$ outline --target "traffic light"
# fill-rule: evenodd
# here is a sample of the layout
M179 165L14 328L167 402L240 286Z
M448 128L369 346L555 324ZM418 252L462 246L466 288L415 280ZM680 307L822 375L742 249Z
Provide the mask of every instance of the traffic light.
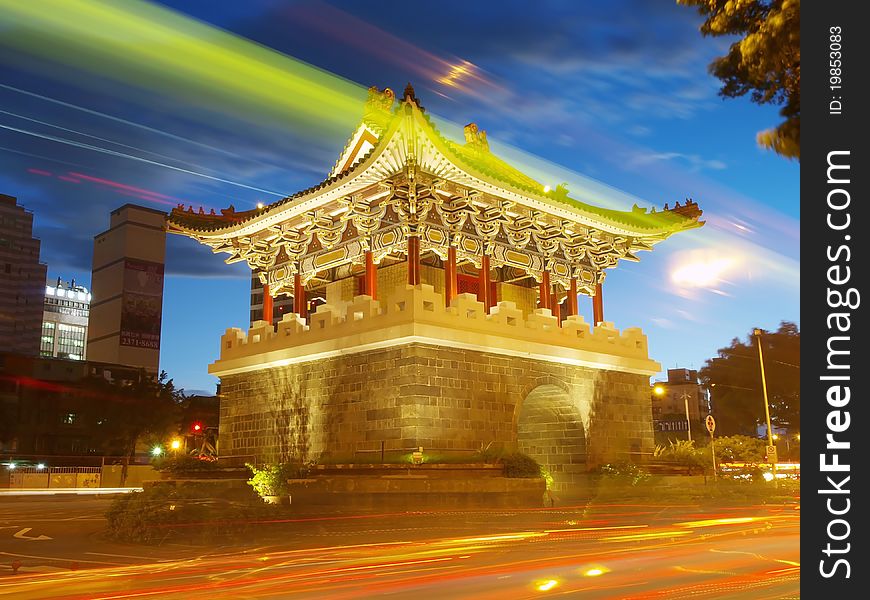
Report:
M194 434L198 434L202 432L203 428L202 423L200 422L194 422L191 427L192 431Z

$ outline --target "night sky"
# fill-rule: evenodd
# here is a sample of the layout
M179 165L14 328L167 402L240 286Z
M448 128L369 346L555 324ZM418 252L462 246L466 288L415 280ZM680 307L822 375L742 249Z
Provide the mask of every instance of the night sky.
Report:
M166 71L150 75L146 51L161 51L158 26L153 40L127 40L146 56L140 65L106 68L102 39L123 32L89 31L85 14L77 22L92 42L88 60L43 44L38 53L3 38L25 25L0 13L0 192L16 196L35 216L35 230L49 274L89 286L93 236L108 227L109 211L130 201L167 211L180 202L217 209L232 204L239 210L276 200L324 180L359 120L367 86L392 87L399 95L410 80L423 106L449 136L471 120L487 132L493 151L547 184L566 182L573 198L628 210L632 203L660 206L691 196L705 210L706 227L673 238L608 273L604 289L605 316L619 327L641 326L649 337L651 355L664 366L698 367L735 337L745 337L754 326L775 330L780 321L799 319L799 165L757 147L755 133L778 123L777 107L753 105L747 98L723 100L706 66L733 41L699 35L700 15L673 2L541 3L501 2L366 2L340 3L271 1L221 2L203 1L163 2L181 17L239 36L252 57L286 55L332 74L338 94L359 101L358 110L326 112L330 99L315 100L311 115L290 111L294 92L274 86L275 77L254 69L222 80L214 70L196 86ZM181 388L212 393L217 379L207 374L207 365L218 357L220 333L228 326L248 327L249 271L244 264L230 265L189 238L168 236L161 365ZM206 57L180 56L188 67L210 68ZM581 302L581 314L591 321L591 301ZM63 50L63 37L45 32Z

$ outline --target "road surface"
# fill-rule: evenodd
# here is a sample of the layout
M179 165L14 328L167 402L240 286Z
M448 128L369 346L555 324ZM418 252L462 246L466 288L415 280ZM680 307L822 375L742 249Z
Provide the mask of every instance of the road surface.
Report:
M295 598L342 599L378 597L424 599L468 598L506 600L516 598L650 599L727 598L785 600L799 597L799 514L797 506L708 508L635 504L605 504L526 510L474 510L303 518L295 522L258 526L251 536L208 548L177 543L154 546L111 543L101 538L106 498L0 501L0 598L32 599L221 598ZM21 561L14 575L12 562Z

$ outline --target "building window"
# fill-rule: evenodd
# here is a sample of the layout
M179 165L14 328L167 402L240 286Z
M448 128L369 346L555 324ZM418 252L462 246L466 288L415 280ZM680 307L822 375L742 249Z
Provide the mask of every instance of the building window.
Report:
M49 357L53 356L55 333L55 322L43 322L42 327L42 333L40 345L40 355Z
M75 413L70 412L63 415L61 419L62 424L71 425L75 424L79 416Z
M83 359L86 340L86 328L82 326L61 323L57 323L57 356L64 358L79 360Z

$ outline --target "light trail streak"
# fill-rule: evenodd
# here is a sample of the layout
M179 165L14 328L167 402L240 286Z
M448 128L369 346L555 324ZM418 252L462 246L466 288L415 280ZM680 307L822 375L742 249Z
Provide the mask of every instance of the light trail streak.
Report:
M417 554L429 552L431 541L410 542L396 548L402 553L395 555L388 545L365 544L271 552L266 555L237 556L230 553L188 561L177 561L179 569L167 564L97 570L59 575L53 574L40 581L35 578L17 579L16 584L23 586L31 582L49 589L64 589L67 595L51 594L55 598L99 598L112 599L172 596L223 598L292 597L364 598L387 593L412 593L420 595L436 591L441 598L472 597L484 600L527 596L530 579L542 586L549 581L559 581L559 589L566 595L588 593L590 598L608 597L591 594L597 592L614 594L616 590L656 586L655 590L618 594L622 598L647 598L716 597L715 593L742 589L763 590L770 586L795 580L796 573L778 573L768 576L764 570L742 573L735 577L697 582L676 581L662 576L651 580L637 581L634 567L625 568L637 560L672 562L682 555L699 557L698 548L709 544L709 538L703 537L668 545L668 551L651 551L657 546L627 546L618 550L625 558L608 563L608 568L594 563L581 566L585 556L617 555L617 549L588 548L588 552L572 551L555 557L551 551L514 561L504 561L505 550L527 554L525 539L510 539L528 532L499 536L477 536L485 538L500 537L499 541L472 555L457 552L458 548L445 548L446 556L427 557ZM580 578L596 577L608 572L608 584L599 586L582 585ZM377 548L378 555L347 556L343 549L361 550L366 547ZM364 561L324 569L318 567L331 556L333 561ZM502 574L513 578L497 591L487 589L488 581L503 581ZM105 588L130 585L135 589L113 590ZM479 558L475 564L459 565L470 558ZM40 588L31 588L35 598ZM302 564L307 560L319 561L313 564ZM295 560L281 560L295 554Z
M668 530L670 531L656 532L607 537L603 539L606 541L640 541L650 539L673 538L691 533L686 531Z
M29 117L0 109L0 114L4 114L16 118L66 132L115 145L132 150L175 161L179 163L198 168L204 169L205 167L178 159L171 156L151 151L112 140L80 131L68 128L45 121Z
M38 159L80 168L90 168L86 165L58 159L33 153L26 152L16 149L3 146L0 146L0 150L9 152Z
M240 160L252 160L245 157L218 147L207 144L162 130L112 115L80 106L26 90L0 83L0 89L4 89L78 111L152 133L185 143L190 144Z
M33 55L78 68L136 87L144 87L223 112L231 107L252 119L265 117L296 118L314 123L346 126L348 116L356 114L360 102L365 96L364 88L304 63L166 8L137 0L118 3L105 0L43 0L37 3L0 0L0 23L6 26L2 43Z
M281 193L198 172L136 156L88 144L54 136L22 129L0 124L0 129L4 129L18 133L76 147L136 161L215 181L268 194L282 198L287 195Z
M118 190L128 192L139 197L153 201L173 205L185 202L178 198L121 183L76 172L70 172L69 175L76 178L112 188Z
M699 528L724 525L730 525L750 523L761 519L757 517L735 517L731 518L723 518L703 520L678 523L674 524L679 527L695 528Z

